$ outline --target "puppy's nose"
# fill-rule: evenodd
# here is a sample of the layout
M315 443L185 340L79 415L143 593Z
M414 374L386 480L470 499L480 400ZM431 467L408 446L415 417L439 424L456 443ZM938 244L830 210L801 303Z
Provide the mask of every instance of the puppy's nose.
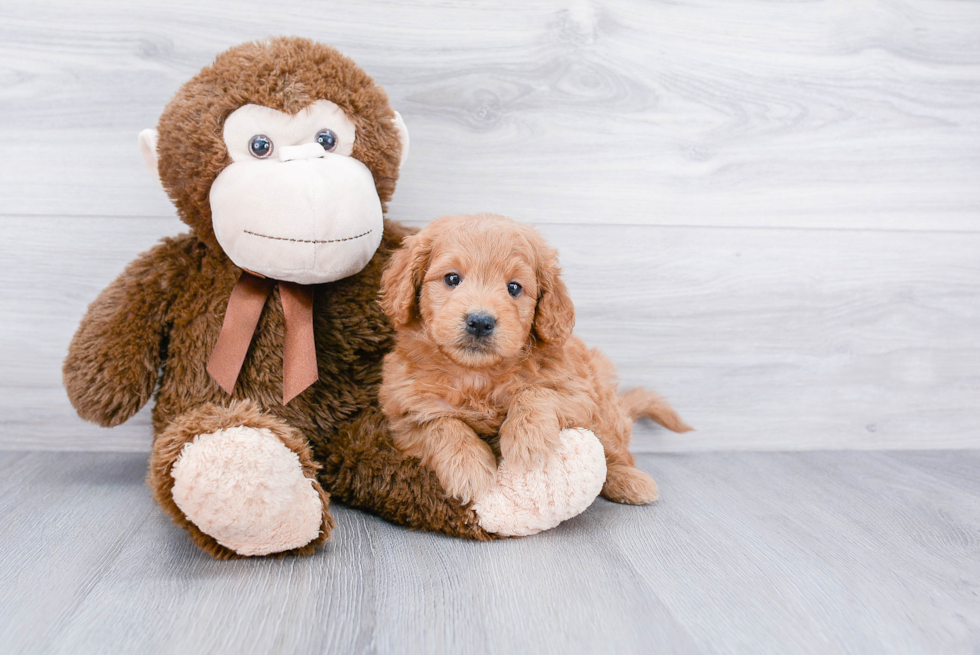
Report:
M471 313L466 318L467 331L478 338L481 338L491 333L495 326L495 319L491 316L485 313Z

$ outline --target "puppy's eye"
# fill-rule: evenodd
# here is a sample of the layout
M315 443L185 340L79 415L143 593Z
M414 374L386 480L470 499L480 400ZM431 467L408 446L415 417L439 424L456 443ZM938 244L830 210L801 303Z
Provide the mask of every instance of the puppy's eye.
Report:
M451 287L455 287L459 285L462 280L461 276L456 273L449 273L444 276L444 281L447 286Z
M337 136L332 130L324 129L317 133L316 140L325 150L329 152L334 150L337 146Z
M249 150L252 156L261 159L269 157L273 151L274 146L270 138L264 135L254 135L249 142Z
M513 297L516 298L521 295L523 290L521 285L516 282L510 282L507 286L508 293Z

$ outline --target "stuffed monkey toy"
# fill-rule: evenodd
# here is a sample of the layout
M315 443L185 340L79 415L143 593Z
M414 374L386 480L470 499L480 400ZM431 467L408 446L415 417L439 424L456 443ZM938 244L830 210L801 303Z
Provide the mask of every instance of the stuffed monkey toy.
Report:
M183 86L162 113L158 128L140 134L140 150L191 231L165 240L137 258L90 306L71 343L63 371L68 396L81 417L107 427L125 422L155 395L148 483L159 506L205 551L218 558L311 552L332 533L328 495L404 526L478 540L537 532L583 511L598 494L605 472L601 445L588 431L564 430L559 455L540 471L500 471L498 484L474 509L445 494L433 473L395 448L377 398L383 357L393 346L393 331L377 300L381 274L390 255L411 230L383 217L408 150L408 132L383 91L364 71L334 49L305 39L283 38L231 48Z

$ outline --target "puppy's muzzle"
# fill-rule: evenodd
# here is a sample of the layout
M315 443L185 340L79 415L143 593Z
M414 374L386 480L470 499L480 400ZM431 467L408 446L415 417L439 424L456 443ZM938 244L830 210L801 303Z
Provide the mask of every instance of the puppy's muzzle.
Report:
M466 328L469 333L477 338L482 338L491 334L495 327L495 319L487 313L481 312L469 314L466 318Z

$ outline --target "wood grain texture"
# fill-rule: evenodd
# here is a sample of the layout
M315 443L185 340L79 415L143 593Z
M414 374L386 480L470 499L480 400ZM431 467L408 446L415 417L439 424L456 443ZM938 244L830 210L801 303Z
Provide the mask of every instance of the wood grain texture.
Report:
M26 4L5 3L0 38L0 136L9 155L0 159L0 189L5 214L168 217L171 208L143 170L135 147L138 130L154 125L163 106L180 84L231 44L275 34L299 34L338 45L383 84L413 132L412 154L393 208L402 219L419 220L461 211L534 212L538 222L980 230L980 52L974 35L980 30L980 5L970 2L876 0L868 2L648 2L641 0L465 3L331 2L298 1L272 9L265 2L232 0L122 2L82 3L48 0Z
M0 563L0 642L9 653L207 652L374 653L818 653L973 654L980 641L980 484L973 472L980 466L980 453L934 452L915 453L744 453L641 455L639 462L660 481L663 499L650 507L626 507L599 500L584 514L541 536L490 543L471 543L402 529L336 505L337 530L326 549L309 558L218 562L199 552L156 508L142 482L146 458L134 454L10 453L0 455L0 542L5 556Z
M451 212L495 211L546 227L546 235L561 251L579 311L579 333L618 362L626 385L643 384L663 391L700 431L682 438L639 426L637 450L980 447L980 275L980 44L980 3L931 0L682 2L557 0L491 3L293 2L271 11L266 2L76 2L0 3L0 139L9 155L0 159L0 446L9 448L147 450L150 436L147 411L113 431L77 421L60 387L60 361L85 306L139 251L183 229L136 153L136 133L154 122L176 88L227 46L273 34L300 34L338 45L384 85L412 131L412 152L390 210L392 218L418 224Z
M565 275L577 308L577 333L593 346L603 349L619 367L625 389L639 384L662 392L698 431L679 436L639 424L635 444L637 451L668 450L867 448L980 448L980 256L980 234L898 232L545 225L541 231L561 252ZM44 274L22 279L0 299L0 349L5 365L0 371L0 442L6 448L148 450L150 435L147 411L121 427L108 430L85 424L75 416L61 387L60 362L85 307L136 253L150 246L158 233L181 229L174 219L143 220L98 218L46 219L53 228L33 237L35 218L0 219L11 240L0 242L0 277L13 277L44 255ZM100 248L75 251L82 238L105 244Z

